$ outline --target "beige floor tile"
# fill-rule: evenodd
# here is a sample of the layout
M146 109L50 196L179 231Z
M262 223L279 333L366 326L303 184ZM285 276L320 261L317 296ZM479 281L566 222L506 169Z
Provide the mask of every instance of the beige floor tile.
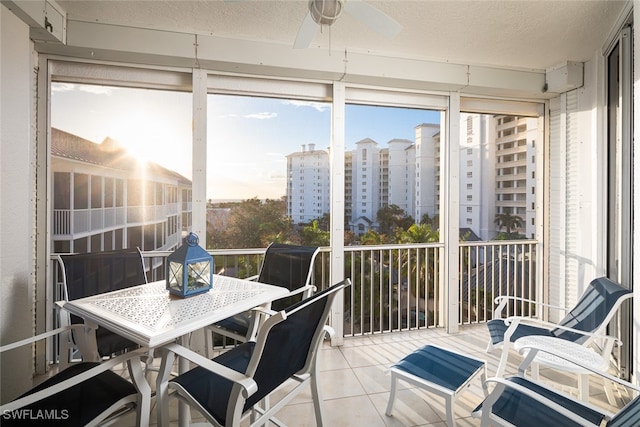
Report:
M324 425L332 427L396 427L413 426L446 427L444 420L446 416L444 398L428 392L403 381L399 381L396 402L392 416L385 415L390 389L390 377L385 373L391 365L416 349L427 344L434 344L487 361L488 377L495 374L501 354L500 349L488 354L485 350L488 339L487 325L462 326L457 334L448 334L442 328L381 334L361 337L345 338L343 347L332 347L325 341L319 353L320 384L324 410ZM276 415L278 419L291 427L316 426L310 387L306 385L297 396ZM479 379L472 381L470 388L461 395L454 406L457 425L462 427L479 426L481 421L470 416L471 412L483 399L483 390ZM544 369L540 369L541 378L566 392L575 391L576 379L575 375ZM601 380L592 380L590 388L590 403L614 410L608 403L604 394ZM515 374L522 359L517 353L511 352L506 374ZM177 402L174 398L170 404L171 426L177 426L178 415ZM295 385L290 381L275 392L272 401L276 401ZM122 427L134 427L136 415L130 414L115 425ZM616 392L620 406L629 401L630 396L624 390ZM151 417L152 427L157 422L154 399ZM193 422L204 422L202 416L193 410ZM241 427L248 425L248 420L244 420Z

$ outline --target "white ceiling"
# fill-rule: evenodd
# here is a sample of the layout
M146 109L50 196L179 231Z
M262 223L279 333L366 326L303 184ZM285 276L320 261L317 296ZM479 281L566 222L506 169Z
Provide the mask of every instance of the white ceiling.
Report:
M412 1L400 0L366 1L395 19L403 26L402 32L392 40L386 39L350 15L343 13L332 27L326 27L315 36L310 49L327 49L375 54L385 56L425 59L455 63L486 65L529 70L543 70L567 61L588 61L603 45L624 8L626 1L600 0L577 0L563 1L541 0L485 0L481 1L451 0L446 1L434 0ZM308 9L307 0L286 0L128 1L105 0L75 1L58 0L59 4L66 10L68 20L75 20L216 36L226 38L264 41L292 47L297 33Z

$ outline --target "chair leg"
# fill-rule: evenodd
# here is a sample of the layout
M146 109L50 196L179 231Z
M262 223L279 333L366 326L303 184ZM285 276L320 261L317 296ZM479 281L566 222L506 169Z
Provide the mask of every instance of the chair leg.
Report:
M314 407L315 416L316 420L316 424L318 427L322 427L324 422L323 405L322 395L321 394L318 381L319 375L319 369L317 363L317 352L313 363L313 367L310 372L310 385Z
M495 376L498 377L503 377L508 362L508 358L511 347L510 343L506 342L504 342L502 348L502 352L500 360Z
M135 360L129 360L127 363L129 374L132 379L135 386L138 391L137 422L137 426L145 427L149 426L151 406L151 388L147 380L146 375L147 370L141 367L141 361Z
M397 378L396 376L392 371L391 376L391 383L390 394L388 404L385 413L387 416L391 416L395 402L397 385Z
M455 419L454 416L454 407L453 409L454 401L454 396L446 396L446 409L447 423L449 427L455 427L456 425Z

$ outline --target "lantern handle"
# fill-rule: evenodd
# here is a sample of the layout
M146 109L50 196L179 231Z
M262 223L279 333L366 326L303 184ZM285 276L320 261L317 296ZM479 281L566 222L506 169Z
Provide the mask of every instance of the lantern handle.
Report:
M191 232L187 235L186 239L186 243L190 246L198 246L199 242L199 238L195 233Z

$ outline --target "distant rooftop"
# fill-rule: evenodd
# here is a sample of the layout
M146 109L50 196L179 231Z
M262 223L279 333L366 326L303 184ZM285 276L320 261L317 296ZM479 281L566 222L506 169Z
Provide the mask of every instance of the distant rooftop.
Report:
M51 128L51 152L52 156L74 160L82 162L124 171L133 171L139 169L140 165L137 159L133 156L115 140L108 137L101 143L96 143L56 128ZM145 167L147 171L153 174L171 177L185 184L191 184L191 180L171 170L152 162L146 162Z

